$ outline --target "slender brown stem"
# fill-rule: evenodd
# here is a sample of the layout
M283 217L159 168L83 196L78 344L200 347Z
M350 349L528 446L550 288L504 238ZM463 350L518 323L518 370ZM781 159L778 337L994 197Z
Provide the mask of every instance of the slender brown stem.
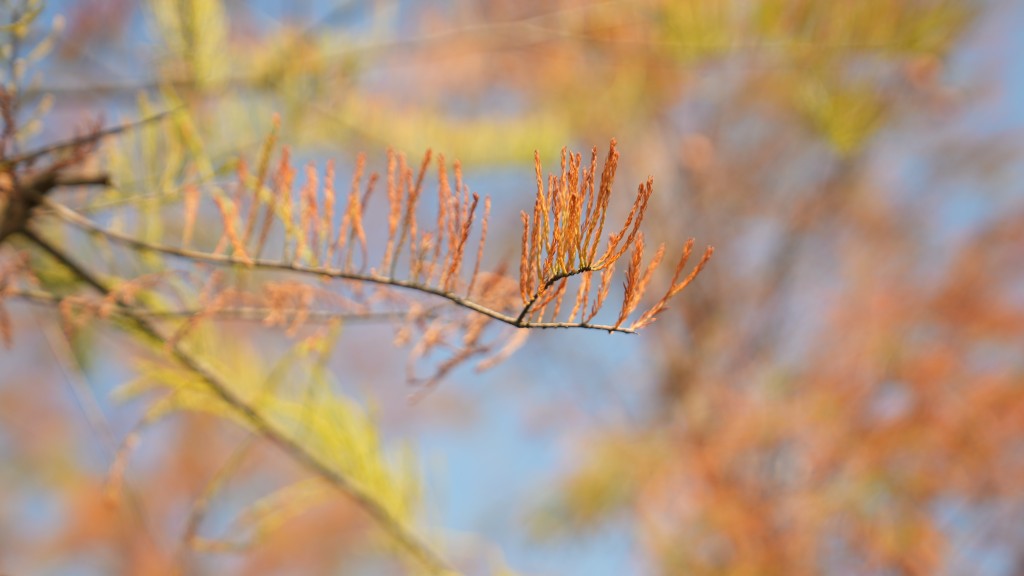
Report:
M95 142L105 137L122 133L146 124L161 120L179 108L174 108L139 120L92 132L85 135L61 141L6 159L0 160L0 165L11 166L31 161L51 153Z
M296 308L270 308L251 306L243 306L206 310L199 308L156 310L143 307L118 305L114 311L120 313L129 313L152 319L171 319L188 318L196 316L208 316L219 319L260 322L273 313L297 314L302 313L305 322L317 322L324 323L334 321L353 323L396 322L407 318L410 312L406 310L342 313L323 310L304 310ZM6 292L3 296L46 306L58 306L63 302L64 298L39 290L14 289ZM430 317L436 314L437 309L428 309L425 316Z

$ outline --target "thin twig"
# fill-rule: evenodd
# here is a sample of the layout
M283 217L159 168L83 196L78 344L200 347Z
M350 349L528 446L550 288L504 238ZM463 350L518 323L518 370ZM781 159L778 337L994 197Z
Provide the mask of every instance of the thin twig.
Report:
M220 491L248 456L254 444L254 437L249 435L227 461L214 475L206 485L201 495L192 505L178 551L179 565L188 567L191 559L189 553L195 541L201 523L206 516L211 502L216 493Z
M93 433L99 437L102 445L109 452L108 456L112 459L116 458L118 444L110 424L85 378L85 372L71 348L68 334L57 330L54 325L41 322L37 322L41 328L51 352L77 404ZM130 511L143 535L152 546L157 544L148 521L143 503L134 489L126 483L124 487Z
M348 323L396 322L408 318L410 312L406 310L388 311L342 313L323 310L305 310L297 308L273 308L245 306L206 310L199 308L157 310L136 306L127 306L119 303L113 310L117 313L138 315L145 318L158 319L190 318L196 316L208 316L216 318L244 321L263 321L271 314L303 314L305 322L324 323L338 320ZM46 306L59 306L65 298L41 290L21 289L8 290L4 295L6 298L17 299ZM430 309L423 315L428 318L436 313L437 309Z
M122 133L152 122L158 121L180 109L181 105L142 119L100 130L81 136L57 142L16 156L12 158L0 160L0 166L11 166L31 161L51 153L70 148L92 143L105 137Z

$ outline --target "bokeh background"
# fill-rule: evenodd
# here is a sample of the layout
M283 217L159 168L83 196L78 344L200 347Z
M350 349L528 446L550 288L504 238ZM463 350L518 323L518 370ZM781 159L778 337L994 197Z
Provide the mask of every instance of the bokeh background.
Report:
M24 85L25 107L47 109L37 122L39 141L64 135L98 113L115 122L165 108L169 89L188 106L218 168L239 155L255 156L277 113L282 141L303 161L335 160L344 183L360 151L381 171L388 146L416 158L428 147L462 161L470 188L494 198L489 261L517 258L520 211L533 203L533 150L554 171L562 145L581 151L618 139L621 190L654 175L654 208L647 221L648 236L678 247L690 236L717 249L711 264L658 321L636 337L568 331L536 333L508 361L485 373L460 368L416 403L410 403L403 356L387 326L346 324L329 358L339 391L372 409L386 446L407 446L421 490L420 526L461 570L471 574L934 574L1009 575L1024 572L1024 166L1024 4L1012 1L919 0L355 1L48 1L23 51L52 32L52 53L30 66L37 79ZM133 378L130 342L110 327L68 344L55 311L11 301L14 346L0 353L0 568L3 574L157 574L173 567L197 574L403 574L359 512L341 497L290 508L272 500L266 515L238 523L237 518L299 473L280 453L258 443L249 447L197 527L209 547L179 553L195 503L248 441L244 432L207 415L176 415L144 429L126 472L132 504L111 506L105 492L115 451L146 409L138 400L118 401L113 391ZM144 169L142 157L106 210L147 210L180 202L177 176ZM225 339L245 341L247 354L274 357L294 343L276 331L228 321L219 326ZM116 145L142 147L129 133Z

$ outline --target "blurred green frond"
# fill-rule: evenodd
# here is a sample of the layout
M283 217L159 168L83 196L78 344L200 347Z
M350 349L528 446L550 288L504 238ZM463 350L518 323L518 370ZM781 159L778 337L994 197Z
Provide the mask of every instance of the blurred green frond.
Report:
M169 53L170 63L184 65L189 77L199 89L217 86L227 75L229 53L227 49L228 25L224 6L217 0L151 0L149 4L155 26Z
M668 51L676 57L685 60L696 60L721 55L734 49L737 42L742 40L741 31L737 28L743 24L738 17L739 9L736 2L716 0L689 0L662 4L660 18L657 20L661 26L660 37L667 47Z
M43 11L44 5L43 0L26 0L22 2L19 2L20 6L12 13L16 18L12 21L0 25L0 33L8 33L19 39L26 37L37 19ZM6 7L10 10L9 3L4 3L9 5Z
M221 376L234 393L279 431L295 440L309 453L356 484L400 522L411 523L419 493L412 451L403 447L393 454L382 445L375 422L361 405L334 390L325 368L298 361L306 354L301 350L288 355L275 367L267 366L259 352L242 342L198 329L188 339L190 351L198 355ZM172 364L153 360L137 359L135 367L139 377L120 388L115 395L122 400L159 393L147 410L146 422L150 423L178 411L203 412L231 421L245 428L253 428L250 421L222 400L192 372Z
M327 500L336 498L337 493L331 486L319 479L313 478L290 484L252 503L235 521L229 531L249 535L257 544L261 537L270 533L284 525L288 521Z
M887 0L870 0L858 2L831 2L823 0L761 0L753 11L756 32L759 37L773 43L782 43L792 54L815 55L837 55L861 52L881 52L896 54L944 53L973 14L966 3L947 0L935 0L913 3L894 3Z
M879 126L885 111L882 100L871 86L859 86L843 88L809 82L802 86L803 90L795 95L794 105L809 121L819 134L841 155L850 154L861 148L865 140L872 135Z
M570 120L556 111L540 111L507 118L491 117L456 119L438 110L399 107L368 95L351 94L335 109L322 111L335 122L320 122L309 128L313 140L336 144L349 131L399 149L409 150L444 149L447 153L465 163L484 162L520 162L522 158L532 156L534 150L540 150L542 155L555 154L571 136Z
M657 456L658 449L647 445L627 444L619 441L606 441L588 454L588 461L565 478L553 497L532 513L530 519L531 531L537 539L553 539L570 536L597 528L616 514L624 512L634 499L636 487L645 470L652 468L651 463Z
M887 111L877 90L880 82L891 72L893 61L883 67L877 57L941 56L946 53L974 16L969 4L947 0L933 0L917 3L893 3L886 0L869 0L861 2L835 2L824 0L759 0L753 3L734 0L686 0L666 4L662 9L660 40L672 56L693 61L711 59L734 51L748 55L756 65L764 64L767 70L753 81L767 84L783 105L805 117L818 135L842 156L855 152L885 122Z

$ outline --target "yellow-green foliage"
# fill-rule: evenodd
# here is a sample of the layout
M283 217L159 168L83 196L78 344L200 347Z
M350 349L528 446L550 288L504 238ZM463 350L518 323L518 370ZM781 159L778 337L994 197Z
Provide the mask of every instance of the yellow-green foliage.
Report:
M546 155L554 154L569 138L571 130L570 122L563 114L552 111L539 111L517 116L456 119L439 110L398 106L367 95L353 93L336 109L328 112L327 116L335 121L322 122L310 128L310 135L316 142L337 142L340 134L353 132L403 150L443 149L449 155L467 164L478 162L518 162L533 155L535 149Z
M338 35L324 39L306 30L285 29L260 43L240 51L228 44L224 7L215 0L153 0L149 3L155 27L167 53L167 65L176 72L165 76L195 90L226 89L226 82L257 88L278 98L272 108L288 117L296 131L288 136L291 143L338 145L355 135L370 137L395 148L413 150L440 148L467 163L477 161L504 162L519 161L537 149L546 154L553 153L570 137L569 121L559 112L538 112L501 119L490 117L467 119L455 118L440 110L402 108L351 89L361 66L361 38ZM270 118L270 110L257 98L250 98L244 106L237 98L219 98L216 117L221 133L230 133L232 143L250 140L237 131L248 129L254 117ZM341 96L340 104L327 105L327 97Z
M138 207L140 237L149 242L155 242L162 239L164 231L164 220L159 209L166 203L180 201L180 181L186 165L186 152L180 138L175 137L171 123L162 122L148 124L127 133L106 148L106 162L116 186L107 188L103 194L96 195L94 200L95 206L110 207L132 203ZM138 99L138 109L142 117L150 117L162 108L155 106L143 92ZM114 218L119 219L124 215L124 211L114 211Z
M39 20L44 7L42 0L24 0L19 2L9 1L3 4L10 16L4 15L0 30L0 60L6 63L0 67L0 86L9 93L16 95L28 90L38 89L41 81L38 73L34 68L52 51L56 36L64 29L64 18L57 16L47 31ZM54 105L52 96L45 94L34 102L24 101L22 105L18 130L12 135L18 143L28 142L42 131L44 117ZM15 54L15 45L20 48Z
M965 3L946 0L895 3L888 0L863 0L856 2L833 2L826 0L760 0L750 12L754 17L752 29L759 39L780 43L787 52L826 55L846 54L867 51L878 51L894 54L943 53L971 15Z
M349 479L398 521L405 524L411 523L419 493L411 450L406 447L394 452L383 447L374 421L362 406L334 389L322 355L311 362L301 346L287 355L275 366L266 365L260 352L238 340L201 329L187 337L189 352L200 359L229 385L231 391L257 412L278 431L292 439L321 462ZM254 428L248 418L225 403L195 373L169 362L136 359L138 378L118 389L117 396L122 399L159 394L146 412L146 423L151 423L167 415L181 411L202 412L229 420L248 430ZM279 517L266 511L281 499L270 499L254 515L272 522ZM291 488L303 492L305 501L314 504L321 489L307 486ZM287 516L295 512L282 510L278 513ZM286 499L290 507L297 502Z
M25 38L28 34L36 20L42 12L44 5L43 0L27 0L21 3L20 9L16 12L16 16L9 21L4 22L0 27L0 33L5 33L10 34L19 39Z
M797 56L812 56L818 58L835 58L868 51L880 51L899 54L943 53L971 15L964 3L940 0L911 3L894 3L889 0L863 0L856 2L836 2L828 0L681 0L661 4L659 16L660 33L667 46L679 57L701 58L743 50L757 51L759 57L768 53L786 58Z
M883 104L877 92L870 86L839 86L832 84L807 82L801 86L802 92L793 94L794 105L808 120L811 124L831 145L837 152L844 155L855 152L879 125L879 121L885 112Z
M222 133L231 132L234 142L247 139L236 132L252 125L252 118L267 118L271 109L285 114L294 130L287 139L294 144L338 145L358 135L404 150L442 149L466 163L518 161L538 148L544 155L555 151L581 129L604 121L588 112L596 106L633 114L648 104L651 97L641 76L648 72L640 65L608 76L600 89L587 88L587 98L575 91L538 104L532 111L507 117L457 118L435 106L407 106L383 100L359 90L359 76L377 47L397 39L387 35L388 14L375 13L374 28L368 32L334 31L327 37L318 29L283 28L254 46L228 43L225 7L216 0L153 0L149 4L170 65L180 69L170 77L196 90L227 89L228 84L255 88L274 99L272 106L250 91L244 107L238 98L219 98L216 117ZM764 95L805 116L821 137L843 155L854 151L884 123L886 113L879 98L852 77L854 64L885 54L903 57L943 55L971 16L964 3L945 0L893 4L887 0L836 2L829 0L684 0L654 3L653 14L640 7L594 6L587 16L613 27L624 18L645 18L656 23L649 49L696 65L725 57L751 57L746 65L763 70L772 89L764 90Z
M337 491L317 477L297 482L284 487L260 499L248 506L244 513L237 518L231 531L250 535L257 540L263 535L268 534L281 527L292 518L309 510L318 504L337 497Z
M564 480L556 495L532 516L532 531L537 538L557 538L593 528L634 501L637 482L658 458L665 457L664 446L649 442L626 443L619 441L611 441L600 445L585 464Z
M668 43L668 50L677 57L688 60L695 60L723 54L736 49L739 43L743 41L740 18L743 12L734 1L711 0L686 0L678 2L663 2L658 20L660 27L660 34Z
M219 0L151 0L149 4L155 27L169 52L168 57L172 64L184 64L189 76L198 88L213 87L225 79L228 65L228 55L227 46L228 26L224 7Z
M103 211L109 215L111 229L123 231L129 222L133 224L133 234L146 242L158 244L183 241L180 229L185 192L192 187L202 187L202 197L225 199L227 182L237 181L238 158L251 154L259 160L259 174L265 175L269 152L266 131L274 116L269 113L261 113L256 121L246 121L253 107L231 98L217 103L217 123L211 125L188 109L172 88L165 88L156 102L145 93L138 96L138 117L149 118L171 109L170 118L145 124L121 135L104 148L105 162L115 185L92 197L84 213ZM245 183L248 190L253 191L265 202L271 193L263 178L259 186L251 175ZM162 268L161 260L143 251L141 256L152 269ZM221 123L235 127L226 136ZM290 234L291 219L281 219ZM284 206L274 206L279 213Z
M903 57L943 55L973 15L964 3L940 0L911 3L894 3L887 0L862 0L850 3L827 0L759 0L753 3L739 0L683 0L664 3L661 9L661 40L673 56L690 61L728 55L748 57L747 64L754 71L762 70L765 83L762 97L778 99L782 105L804 116L817 133L841 155L853 153L883 124L887 111L872 86L878 83L856 76L874 68L873 77L880 73L878 55Z

